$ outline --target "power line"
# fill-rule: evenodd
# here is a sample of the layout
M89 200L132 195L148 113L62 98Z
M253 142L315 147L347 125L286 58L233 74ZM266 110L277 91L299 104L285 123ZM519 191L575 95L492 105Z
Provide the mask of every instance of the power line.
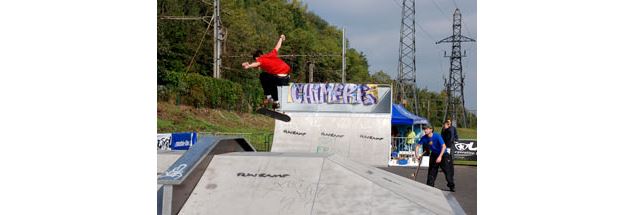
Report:
M190 70L197 55L202 45L204 40L205 40L205 37L211 26L212 22L210 22L212 21L208 22L208 25L204 33L194 54L191 59L189 64L186 70L186 74ZM206 17L209 11L209 8L207 8L204 16L202 17ZM205 21L204 18L203 20Z
M435 40L429 32L424 29L417 23L414 23L419 26L421 31L423 31L430 39L434 41ZM393 0L393 4L394 2L398 8L399 9L401 9L401 7L398 2L395 1L397 0Z
M278 55L278 57L284 57L288 58L299 57L341 57L341 54L292 54L288 55ZM231 56L225 56L223 57L234 58L252 58L252 56L250 55L233 55Z
M190 69L197 55L199 50L200 50L202 44L205 39L205 37L211 26L211 22L210 22L207 27L204 33L194 54L191 59L186 71L186 73L189 72Z
M441 14L447 18L448 18L448 21L452 22L452 19L450 15L446 14L447 13L443 11L435 0L432 0L435 6ZM463 24L463 29L464 27L468 34L468 35L472 35L467 25ZM454 3L455 8L459 8L457 3L453 0L453 5Z
M432 2L433 2L435 6L441 14L447 18L448 18L448 21L451 21L452 19L450 15L446 15L435 0L432 0Z
M426 30L420 24L415 22L415 24L431 41L436 41L436 39ZM401 7L398 2L395 1L397 0L393 0L393 4L394 2L398 8L399 9L401 9ZM443 50L436 46L431 46L441 51L443 51Z
M450 58L451 60L448 78L444 80L447 94L447 102L446 109L443 118L448 120L448 116L457 122L462 118L462 127L469 127L465 106L464 91L464 79L465 77L463 73L462 63L461 59L465 56L461 52L461 42L476 42L474 39L461 35L461 24L462 24L460 11L459 8L455 9L452 27L453 27L453 34L450 36L435 43L437 44L444 43L452 43L452 52ZM463 108L463 112L459 110Z
M399 57L398 75L396 84L397 88L396 98L396 102L401 104L405 107L411 109L415 115L418 115L418 105L416 79L416 40L415 42L416 32L415 22L416 18L415 13L416 9L414 0L403 0L401 15Z
M463 28L467 31L468 35L472 35L468 27L466 26L468 25L463 24ZM455 7L455 8L459 8L459 7L455 0L452 0ZM452 18L449 18L451 16L448 16L448 17L451 22L452 20ZM435 3L435 7L437 3L436 4L435 0L431 0ZM443 12L442 11L443 15L447 15ZM438 6L437 9L439 9L441 12L441 8L440 10Z
M206 18L211 19L212 19L212 16L158 16L157 18L161 19L170 20L205 20Z

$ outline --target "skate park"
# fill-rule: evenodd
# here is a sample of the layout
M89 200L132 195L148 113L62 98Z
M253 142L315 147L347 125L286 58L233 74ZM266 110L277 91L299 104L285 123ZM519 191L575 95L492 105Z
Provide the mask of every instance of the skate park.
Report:
M459 192L454 193L443 190L443 173L439 174L435 188L425 185L426 167L421 167L416 181L410 178L416 167L388 167L391 159L391 87L384 85L360 84L292 84L281 88L281 110L293 119L289 122L276 121L272 147L270 152L259 152L244 138L237 136L216 136L207 134L199 135L188 150L159 150L157 154L157 209L159 214L371 214L476 214L476 168L466 167L468 175L462 178L463 167L457 166L456 180ZM458 198L468 202L470 211L465 210ZM462 191L460 198L454 195ZM472 187L464 185L472 182Z

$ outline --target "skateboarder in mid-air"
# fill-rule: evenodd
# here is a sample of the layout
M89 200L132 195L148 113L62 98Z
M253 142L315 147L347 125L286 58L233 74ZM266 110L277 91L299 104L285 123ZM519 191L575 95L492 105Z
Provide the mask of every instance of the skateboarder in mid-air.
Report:
M256 50L253 54L253 59L256 61L252 63L246 62L242 63L243 69L255 68L259 68L263 71L260 74L260 81L264 92L265 98L263 102L263 107L267 107L268 104L271 104L273 109L277 109L279 108L277 87L288 85L290 77L289 78L290 68L288 64L287 64L278 57L278 51L285 39L285 35L281 35L276 45L272 51L265 54L260 50Z

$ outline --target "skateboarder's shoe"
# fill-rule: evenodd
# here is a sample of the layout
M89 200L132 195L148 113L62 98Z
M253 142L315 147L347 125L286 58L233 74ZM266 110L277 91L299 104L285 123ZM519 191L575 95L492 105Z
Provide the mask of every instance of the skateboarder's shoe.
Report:
M274 104L274 103L273 99L269 98L265 98L262 103L261 106L261 107L266 108L270 108L270 105Z
M272 109L277 110L281 107L280 106L279 102L275 101L273 102L272 103Z

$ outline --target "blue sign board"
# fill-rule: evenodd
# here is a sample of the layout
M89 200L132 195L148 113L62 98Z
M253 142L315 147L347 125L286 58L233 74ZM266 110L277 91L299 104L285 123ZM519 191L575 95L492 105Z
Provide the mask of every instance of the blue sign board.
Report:
M186 132L182 133L172 133L171 142L170 146L171 150L188 150L190 146L194 145L196 143L197 137L197 133L193 132Z

